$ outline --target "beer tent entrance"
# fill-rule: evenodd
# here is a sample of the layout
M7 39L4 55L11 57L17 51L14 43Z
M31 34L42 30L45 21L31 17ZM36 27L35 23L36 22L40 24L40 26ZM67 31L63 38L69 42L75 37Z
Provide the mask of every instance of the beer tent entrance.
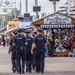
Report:
M58 34L55 38L52 39L54 40L54 44L57 38L59 38L59 46L63 40L61 40L63 37L61 37L61 32L63 32L64 34L67 34L63 36L65 37L65 40L68 40L68 39L72 38L71 35L69 34L74 33L74 29L75 29L75 19L69 16L66 16L66 15L57 12L50 15L49 15L34 22L31 23L34 24L36 27L41 27L44 31L44 35L47 36L48 33L48 31L55 32L56 34ZM64 56L64 55L68 55L68 52L73 49L67 50L67 49L63 51L61 50L60 51L56 51L54 47L53 51L52 51L54 55L55 53L59 53L59 54ZM47 37L47 38L51 38L51 37ZM53 48L55 45L53 45ZM74 34L72 35L73 36ZM70 33L70 32L72 32ZM53 33L52 33L53 34ZM55 35L55 34L54 34ZM50 35L49 35L50 36ZM62 54L63 53L63 54Z

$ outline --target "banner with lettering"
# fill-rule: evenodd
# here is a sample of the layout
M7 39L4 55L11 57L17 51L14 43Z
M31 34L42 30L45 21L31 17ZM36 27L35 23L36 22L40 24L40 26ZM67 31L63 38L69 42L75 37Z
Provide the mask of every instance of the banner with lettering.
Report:
M71 18L65 16L59 15L53 15L55 16L50 16L44 19L44 24L61 24L59 25L64 24L71 24Z

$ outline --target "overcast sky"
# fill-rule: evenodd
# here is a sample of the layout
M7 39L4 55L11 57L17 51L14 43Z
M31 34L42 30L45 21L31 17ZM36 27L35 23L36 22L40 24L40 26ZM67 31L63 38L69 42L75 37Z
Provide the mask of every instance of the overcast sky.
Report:
M53 13L53 5L50 1L49 3L49 0L38 0L39 3L37 4L41 6L41 12L38 14L43 13ZM32 14L36 14L33 12L33 7L35 4L35 0L28 0L28 12ZM57 9L58 11L59 7L64 5L66 0L59 0L61 1L57 3ZM21 0L22 4L22 14L25 13L25 0ZM20 0L16 0L17 3L16 5L19 10L19 4ZM16 1L14 0L9 0L10 1ZM8 0L4 0L4 1L8 1Z
M41 6L41 13L53 13L53 9L54 11L53 6L54 5L50 2L49 1L49 0L38 0L39 3L37 4ZM35 5L35 1L34 3L35 0L28 0L29 2L29 12L33 13L33 6ZM65 0L59 0L61 1L57 3L57 11L59 7L64 5L65 4ZM22 14L23 12L24 14L23 7L22 5ZM24 6L24 1L26 0L22 0L23 2L23 4ZM34 12L34 14L35 14L35 13Z
M54 5L50 2L49 1L49 0L38 0L39 3L37 4L41 6L41 13L53 13L53 9L54 11L53 6ZM28 12L32 14L36 14L32 12L34 11L32 10L34 5L35 5L35 0L28 0L29 3L28 8L29 6ZM65 0L59 0L61 1L57 3L57 11L59 7L64 5L65 4ZM25 5L24 7L25 1L26 0L21 0L22 2L22 15L25 11L25 7L24 9ZM19 0L15 0L17 1ZM40 14L40 13L39 12L39 14Z

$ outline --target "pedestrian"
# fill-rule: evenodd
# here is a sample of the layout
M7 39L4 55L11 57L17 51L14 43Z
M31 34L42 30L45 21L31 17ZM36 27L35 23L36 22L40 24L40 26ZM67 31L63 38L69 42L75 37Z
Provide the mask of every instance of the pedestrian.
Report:
M17 69L16 64L17 66L16 61L16 46L13 46L15 36L16 37L18 33L16 30L12 32L12 36L9 43L9 49L8 53L9 51L9 55L11 51L11 56L12 68L13 73L15 73Z
M16 59L17 61L17 70L19 74L23 73L24 74L25 73L24 68L25 70L25 49L26 39L24 35L22 34L23 30L21 28L18 30L18 34L14 40L14 45L16 46L17 50L17 55L16 53L17 57Z
M33 38L29 36L30 31L29 33L29 31L26 31L26 39L27 43L26 48L26 72L32 73L31 72L31 66L32 60L31 49L33 41Z
M44 47L46 43L46 39L42 34L42 30L40 29L37 30L37 35L34 39L34 41L32 47L31 53L33 54L33 50L36 46L36 72L38 72L39 74L39 72L43 73L44 71L44 66L45 62L44 64L45 54L44 55L45 52Z
M5 48L6 41L4 37L4 36L3 34L2 39L3 47Z

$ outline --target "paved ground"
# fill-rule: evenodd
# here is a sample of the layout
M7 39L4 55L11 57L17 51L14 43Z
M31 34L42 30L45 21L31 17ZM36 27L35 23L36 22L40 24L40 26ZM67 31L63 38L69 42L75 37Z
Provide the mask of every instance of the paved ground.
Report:
M45 67L45 71L44 75L75 75L75 58L73 57L50 57L46 58L46 59L45 63L46 61ZM8 48L6 48L0 47L0 75L20 75L16 73L17 74L13 74L11 70L11 66L10 55L8 53ZM30 74L33 75L40 75L42 74L37 74L34 72ZM24 74L27 75L29 75L29 73Z

